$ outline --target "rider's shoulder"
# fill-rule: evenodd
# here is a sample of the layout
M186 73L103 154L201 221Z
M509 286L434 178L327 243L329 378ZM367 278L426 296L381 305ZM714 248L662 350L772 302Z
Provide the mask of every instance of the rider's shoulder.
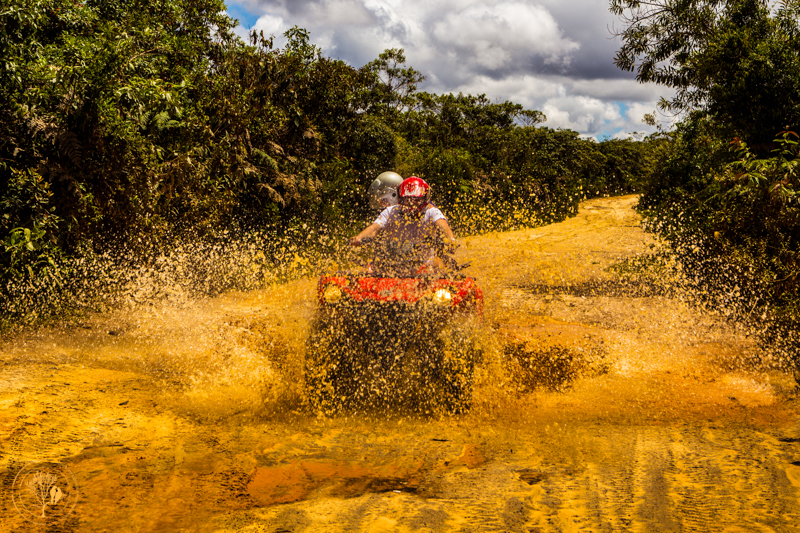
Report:
M437 207L433 204L428 204L425 215L429 219L435 221L439 219L446 219L446 217L442 211Z
M389 206L382 210L375 221L375 223L383 227L388 221L392 212L396 206Z

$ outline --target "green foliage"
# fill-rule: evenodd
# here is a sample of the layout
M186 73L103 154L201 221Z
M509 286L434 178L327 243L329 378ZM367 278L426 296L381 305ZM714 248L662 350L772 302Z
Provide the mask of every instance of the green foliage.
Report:
M346 235L374 216L364 202L364 189L377 174L391 168L425 177L433 185L435 201L444 208L464 233L529 226L570 216L588 191L598 194L630 190L647 164L627 165L623 159L647 143L632 143L622 152L579 138L576 132L537 127L546 117L512 102L492 102L484 95L436 95L416 91L424 76L406 64L403 49L390 49L360 69L322 55L306 30L295 27L286 32L287 46L275 49L272 39L253 32L246 43L233 34L234 21L224 15L223 0L9 0L0 10L0 256L0 310L8 321L30 314L38 319L67 310L79 300L88 306L118 281L98 270L119 270L112 257L133 268L150 268L189 241L199 250L229 250L261 246L263 260L242 251L244 274L219 275L220 283L202 283L188 275L192 285L210 290L230 289L232 279L254 279L248 272L270 265L277 280L285 262L307 272L309 262L298 255L304 246L333 251L331 235ZM197 262L198 273L212 270L206 261Z
M0 267L9 275L13 277L29 276L33 278L49 274L49 270L55 267L55 261L60 255L60 251L56 245L56 232L60 219L55 213L55 206L51 204L52 196L48 183L43 180L41 176L31 170L23 171L9 168L11 176L6 183L6 191L0 202L3 214L0 220L0 232L4 236Z
M655 82L676 89L672 101L661 101L664 109L685 114L667 148L654 151L653 173L645 176L641 206L650 227L667 241L678 260L687 284L699 300L754 329L765 344L783 354L783 364L800 365L797 348L800 344L799 228L796 166L798 162L797 136L793 131L800 120L800 6L796 2L782 1L772 7L764 0L662 0L646 3L633 0L610 0L611 10L621 16L624 26L618 33L624 42L615 62L625 70L636 70L638 80Z
M606 194L621 194L639 192L649 180L656 164L658 154L672 144L669 136L662 134L655 134L639 140L629 139L611 139L599 143L598 150L602 157L598 157L597 162L602 168L586 177L586 185L591 193L598 194L602 191Z
M720 178L725 186L724 200L742 201L765 203L777 206L781 209L792 209L797 200L799 156L798 136L795 132L783 131L775 141L778 146L773 152L775 156L768 158L759 158L754 155L746 143L737 139L732 143L736 148L738 159L726 167L724 176ZM786 215L777 217L783 219Z
M715 134L715 129L701 115L692 117L678 127L672 149L661 153L659 165L644 189L645 193L640 204L649 228L666 240L681 266L679 276L698 301L753 329L764 345L779 354L779 365L797 366L798 327L800 323L799 242L800 210L797 193L798 181L796 170L799 161L796 134L784 131L775 142L776 148L770 158L754 154L748 145L739 139L727 144Z
M777 139L773 157L758 158L745 143L736 139L733 144L738 159L727 165L716 179L719 192L708 201L713 208L712 225L714 237L729 246L733 246L759 264L759 274L769 280L760 297L780 309L793 306L793 300L800 298L800 237L797 230L800 226L800 198L797 193L800 182L798 171L800 152L796 132L783 131Z
M622 70L635 71L640 82L653 82L673 88L676 94L670 101L662 100L662 109L678 113L702 109L713 120L721 135L730 138L738 136L757 147L764 154L775 133L788 125L795 128L800 120L800 28L798 15L800 8L796 2L779 2L774 13L766 0L658 0L654 2L641 2L637 0L610 0L611 11L621 17L624 28L616 33L624 42L614 61Z
M396 117L400 111L407 109L415 104L417 87L426 77L411 67L404 66L406 61L403 49L387 49L376 59L363 66L361 72L367 76L368 83L361 97L361 104L364 109L389 117Z
M582 139L573 131L534 127L546 119L541 112L526 110L520 105L509 102L493 103L484 95L437 95L422 92L415 95L416 104L398 121L398 129L405 143L398 157L397 167L404 175L417 174L432 184L436 201L446 208L464 231L474 232L524 227L560 220L577 212L577 203L587 196L636 191L636 184L651 168L654 159L646 155L657 142L607 141L600 143ZM618 145L628 147L626 154L631 160L620 157L610 163L605 154Z

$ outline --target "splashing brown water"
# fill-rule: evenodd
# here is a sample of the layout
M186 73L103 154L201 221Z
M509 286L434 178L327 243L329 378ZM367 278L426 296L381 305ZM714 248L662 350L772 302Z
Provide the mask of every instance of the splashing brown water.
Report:
M686 531L793 531L800 528L800 450L794 382L788 375L749 364L759 352L752 342L716 317L695 311L679 298L667 298L607 271L613 263L647 250L652 240L638 227L634 196L584 202L577 218L543 228L468 238L458 253L486 292L482 360L477 369L472 411L467 415L424 417L400 413L379 417L350 414L324 420L308 413L303 404L303 356L315 303L314 278L208 300L150 304L14 338L0 350L0 466L6 490L24 464L48 461L68 466L78 482L81 497L71 516L49 529L65 531ZM4 531L44 530L47 525L24 522L5 490L0 505Z

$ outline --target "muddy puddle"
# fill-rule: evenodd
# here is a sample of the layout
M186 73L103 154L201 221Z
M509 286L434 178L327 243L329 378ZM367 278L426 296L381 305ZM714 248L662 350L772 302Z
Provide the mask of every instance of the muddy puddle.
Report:
M633 196L585 201L577 217L544 228L467 238L458 253L485 291L486 302L481 339L484 357L476 369L472 411L462 415L403 413L313 416L303 403L303 357L315 300L315 279L207 300L147 305L20 336L0 346L0 528L4 531L194 531L223 532L432 531L587 532L654 531L786 532L800 530L800 433L794 378L752 364L759 353L751 340L717 317L694 310L681 300L620 279L607 267L648 250L653 240L640 229ZM74 475L76 500L67 514L58 501L24 517L19 511L19 472L39 465L53 465Z

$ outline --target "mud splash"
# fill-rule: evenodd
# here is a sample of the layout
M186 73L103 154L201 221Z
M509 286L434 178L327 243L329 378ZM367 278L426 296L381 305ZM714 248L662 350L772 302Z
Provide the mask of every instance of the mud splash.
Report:
M209 300L151 305L20 336L0 347L0 470L5 488L0 505L1 521L7 531L540 531L794 531L800 529L800 451L795 384L790 376L751 363L759 356L753 342L720 319L607 270L610 265L649 249L651 238L639 229L632 196L584 202L577 217L548 227L468 238L459 253L486 292L484 358L477 369L472 412L465 415L425 417L400 413L383 417L346 416L327 419L309 415L303 404L303 353L314 306L314 279ZM79 483L80 497L72 515L57 524L24 522L8 493L16 474L25 464L47 461L66 465Z

